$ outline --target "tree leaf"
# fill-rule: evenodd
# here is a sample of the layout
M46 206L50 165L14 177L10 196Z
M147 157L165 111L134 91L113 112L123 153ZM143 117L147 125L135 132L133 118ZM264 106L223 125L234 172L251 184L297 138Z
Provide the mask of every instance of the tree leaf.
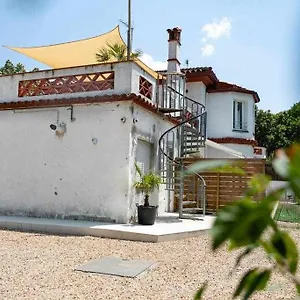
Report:
M235 264L233 268L234 269L236 269L239 265L241 261L244 257L248 255L256 248L257 248L257 245L253 245L246 247L244 251L238 256L235 262Z
M287 154L289 160L288 171L288 179L291 187L297 198L300 199L300 144L296 144L286 150L286 154Z
M201 161L196 163L189 166L185 172L187 174L191 174L195 172L200 172L213 169L219 167L224 166L230 164L230 162L225 160L214 160L212 161Z
M300 295L300 284L299 286L297 283L296 288L298 295Z
M269 280L271 272L270 270L266 270L261 272L256 272L256 273L251 279L249 282L248 288L246 290L243 299L245 300L249 299L254 292L263 290L266 286Z
M234 293L233 297L235 298L239 296L243 291L249 283L249 282L254 275L257 269L251 269L253 270L249 270L243 277L239 283L239 284Z
M277 252L276 254L279 255L286 260L289 270L292 274L295 274L297 270L298 258L298 252L297 247L295 243L291 237L289 236L287 232L282 231L279 231L275 232L271 239L271 243L273 247L273 250Z
M214 171L222 173L232 173L237 175L244 176L246 175L246 173L241 167L232 165L223 165L225 166L218 167L213 169Z
M194 300L201 300L202 297L205 290L207 286L207 282L205 282L198 290L194 296Z
M283 178L288 178L289 160L284 151L282 150L278 150L276 153L276 157L273 162L273 165L274 169L278 175L279 175Z
M213 227L211 231L212 232L213 250L215 250L221 246L226 240L229 240L231 249L247 246L254 244L258 241L261 235L271 222L271 210L268 206L257 203L248 198L243 199L225 207L219 211Z
M270 277L271 271L269 270L258 271L257 269L252 269L245 274L241 280L234 294L234 298L239 296L244 292L243 298L241 298L245 300L249 299L254 292L263 290L266 286Z
M249 196L253 196L266 191L266 189L268 186L271 179L271 178L263 174L257 174L250 179L248 183L248 188L246 192L246 195Z

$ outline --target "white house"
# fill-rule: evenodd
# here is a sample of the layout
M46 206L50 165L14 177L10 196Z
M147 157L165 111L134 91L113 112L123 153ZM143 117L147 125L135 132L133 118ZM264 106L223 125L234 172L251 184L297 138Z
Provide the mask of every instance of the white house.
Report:
M107 41L123 43L117 27L109 33L90 39L46 47L18 48L13 49L49 65L54 69L0 77L0 149L1 153L0 202L0 214L38 217L109 221L123 223L131 222L135 215L135 203L139 200L132 186L135 179L135 162L139 162L145 171L152 169L158 173L164 163L162 150L167 149L174 157L198 151L204 157L253 157L254 135L254 104L260 101L257 93L237 86L219 81L211 68L200 68L180 69L178 53L180 45L180 28L169 29L169 55L168 73L155 72L138 60L122 62L95 63L95 54L101 45L105 45ZM159 205L159 213L170 209L170 193L166 192L163 185L159 192L154 194L151 202ZM161 139L164 133L174 127L179 128L183 121L186 129L193 131L192 135L183 137L180 146L177 135L165 140ZM182 113L190 113L192 121L182 118ZM187 103L187 97L192 98L191 106L182 107L183 103ZM167 99L169 105L160 104Z

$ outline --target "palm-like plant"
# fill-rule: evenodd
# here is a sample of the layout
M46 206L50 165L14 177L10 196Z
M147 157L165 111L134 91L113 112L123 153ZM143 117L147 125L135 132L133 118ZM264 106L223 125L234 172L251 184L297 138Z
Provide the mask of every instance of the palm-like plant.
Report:
M159 188L159 186L161 182L161 177L151 171L149 173L143 174L140 168L136 163L135 167L138 174L140 178L140 180L134 183L134 187L141 190L141 191L145 193L144 201L144 205L145 207L149 207L149 195L154 189L155 188Z
M96 60L99 62L106 62L110 60L122 61L126 61L127 59L127 49L125 45L123 44L113 43L115 44L106 43L108 44L104 47L98 50L96 54ZM135 59L139 58L142 54L142 50L138 49L131 53L131 59Z

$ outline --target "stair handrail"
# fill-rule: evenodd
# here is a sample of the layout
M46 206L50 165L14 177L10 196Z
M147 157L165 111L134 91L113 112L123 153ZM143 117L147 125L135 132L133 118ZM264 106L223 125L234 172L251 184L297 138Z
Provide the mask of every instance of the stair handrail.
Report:
M203 110L199 110L202 112L200 114L192 117L183 121L164 132L159 139L158 143L159 145L160 152L168 159L177 165L180 165L180 163L172 158L166 153L164 151L162 144L162 142L164 138L167 134L175 129L184 125L185 124L198 119L207 114L206 109L204 105L177 91L173 88L172 87L167 85L167 89L171 89L172 91L176 93L180 96L200 106ZM205 179L198 173L194 171L190 172L201 180L204 190L204 196L205 198L206 183ZM205 211L206 201L204 197L203 213L205 216ZM182 165L183 169L187 170L188 169L186 166Z
M206 109L205 106L201 103L200 103L189 97L177 91L172 87L168 85L167 88L178 94L179 96L183 97L188 100L194 103L202 108L206 113ZM197 116L200 117L201 117L201 115Z

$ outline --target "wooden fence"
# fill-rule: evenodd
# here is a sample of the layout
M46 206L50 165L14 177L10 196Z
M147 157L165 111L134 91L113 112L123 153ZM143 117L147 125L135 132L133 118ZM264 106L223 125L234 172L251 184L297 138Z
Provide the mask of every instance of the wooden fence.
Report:
M238 166L244 170L246 174L244 175L240 175L230 172L224 172L208 171L198 173L206 180L206 210L209 212L214 213L219 209L229 203L241 198L247 186L247 182L256 174L261 173L265 173L265 159L224 159L230 162L231 165ZM191 200L195 194L190 187L190 182L196 180L196 176L192 175L185 178L184 183L184 197L183 201ZM201 161L217 160L215 159L184 158L184 163L186 166ZM175 206L176 208L178 199L175 198ZM179 193L179 190L175 191L175 195ZM184 205L184 207L192 207L188 205Z

